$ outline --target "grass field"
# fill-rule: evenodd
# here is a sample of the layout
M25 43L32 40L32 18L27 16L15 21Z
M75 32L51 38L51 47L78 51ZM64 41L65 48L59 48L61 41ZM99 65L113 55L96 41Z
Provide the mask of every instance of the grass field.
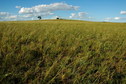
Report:
M41 21L24 21L0 22L0 84L125 84L126 82L126 23L118 23L96 22L92 22L68 20L43 20Z

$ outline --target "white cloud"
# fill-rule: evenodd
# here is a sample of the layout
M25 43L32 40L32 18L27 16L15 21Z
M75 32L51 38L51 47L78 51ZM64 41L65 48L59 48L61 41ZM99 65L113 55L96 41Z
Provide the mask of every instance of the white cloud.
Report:
M126 11L121 11L120 14L125 15L126 15Z
M6 21L7 20L11 21L20 20L27 20L33 17L33 15L31 14L27 14L25 15L13 15L7 16L2 18L2 21Z
M49 15L53 15L53 13L48 12L44 13L40 13L32 14L23 14L15 15L5 12L0 12L0 21L5 21L9 20L9 21L22 20L27 20L31 18L37 18L37 16L41 16L44 17Z
M34 9L33 11L32 8L24 8L24 7L20 9L19 13L22 14L29 14L34 13Z
M7 12L0 12L0 17L11 15Z
M110 17L103 19L106 21L119 20L126 20L126 17ZM125 15L126 15L126 11L121 11L120 14Z
M117 20L123 19L120 17L115 17L112 19Z
M84 12L79 12L78 15L80 19L81 17L81 19L85 18L86 17L84 16L88 14Z
M112 18L108 17L103 20L108 21L112 20Z
M20 9L21 7L22 6L17 6L14 8L16 8Z
M19 16L21 17L28 18L40 16L44 17L47 16L55 14L53 13L48 12L44 13L38 13L34 14L36 13L32 14L25 14Z
M115 17L111 18L109 17L104 19L105 21L118 20L126 20L126 17Z
M18 16L16 15L12 15L5 18L9 19L17 19Z
M4 20L6 16L7 17L10 16L10 13L6 12L0 12L0 21Z
M26 20L33 18L34 19L38 17L36 16L42 16L42 18L45 18L47 16L54 15L55 10L56 11L61 11L59 10L65 11L76 10L80 7L76 6L70 5L66 3L61 3L63 2L59 3L48 4L42 5L44 4L40 5L39 5L27 8L27 7L16 6L14 7L19 9L18 13L20 14L14 15L7 12L0 12L0 19L1 21L12 20L25 20L28 19ZM78 13L78 17L81 17L81 19L84 15L83 11L82 13L80 13L82 12Z
M69 18L77 18L77 14L75 13L71 13L71 17L70 15Z
M0 12L0 21L9 21L7 20L11 21L16 20L21 20L22 18L22 20L26 18L30 17L30 15L13 15L7 12Z
M36 16L41 16L43 17L55 14L50 12L46 12L44 13L37 13L33 15Z
M76 6L69 5L65 3L52 3L54 4L44 5L39 5L29 8L22 7L19 12L21 14L25 14L38 13L47 12L51 12L61 10L76 10L80 7Z
M17 20L18 16L16 15L8 15L10 16L5 16L0 18L0 21L4 21L13 20Z
M85 15L89 14L84 12L80 12L78 13L70 13L72 14L68 17L72 19L75 18L82 19L89 18Z
M25 18L29 18L35 16L32 14L26 14L24 15L20 15L19 17Z

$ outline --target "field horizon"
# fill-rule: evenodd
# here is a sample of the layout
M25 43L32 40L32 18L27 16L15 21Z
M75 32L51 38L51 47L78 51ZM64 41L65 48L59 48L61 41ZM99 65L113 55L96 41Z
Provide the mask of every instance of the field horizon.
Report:
M72 19L43 19L39 20L25 20L13 21L0 21L1 22L31 22L38 21L36 22L47 21L73 21L86 22L94 22L98 23L96 22L101 23L126 23L126 22L116 22L104 21L92 21L84 20Z

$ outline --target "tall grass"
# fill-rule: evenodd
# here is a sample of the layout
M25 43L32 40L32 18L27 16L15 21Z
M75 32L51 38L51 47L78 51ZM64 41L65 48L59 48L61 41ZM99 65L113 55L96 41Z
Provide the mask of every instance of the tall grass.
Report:
M79 21L59 20L45 20L43 21L39 21L5 22L0 22L0 83L3 84L125 84L126 82L126 23L110 23L88 22Z

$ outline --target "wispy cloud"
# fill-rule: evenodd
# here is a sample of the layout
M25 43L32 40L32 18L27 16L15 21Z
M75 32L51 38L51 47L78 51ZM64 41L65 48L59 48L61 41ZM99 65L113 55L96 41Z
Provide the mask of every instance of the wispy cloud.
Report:
M11 20L9 21L18 20L24 20L28 18L30 18L34 15L30 14L20 15L14 15L7 12L0 12L0 21L4 21Z
M126 11L121 11L120 14L125 15L126 15Z
M110 17L103 19L106 21L119 20L126 20L126 17L115 17L111 18Z
M22 6L17 6L14 8L16 8L20 9L21 7Z
M79 12L77 13L70 13L72 14L68 17L71 19L91 19L93 17L86 16L89 14L85 12Z
M110 17L103 19L106 21L119 20L126 20L126 17ZM126 11L120 11L121 16L122 15L126 15Z
M10 14L11 13L5 12L0 12L0 17L9 16Z

